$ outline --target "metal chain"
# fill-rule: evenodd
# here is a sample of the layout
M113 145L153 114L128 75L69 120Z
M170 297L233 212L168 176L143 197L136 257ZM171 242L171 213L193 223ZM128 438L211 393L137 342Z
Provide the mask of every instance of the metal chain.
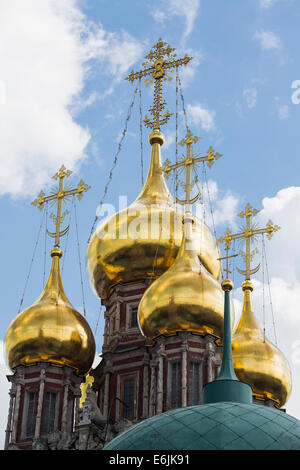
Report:
M232 260L232 281L234 285L235 279L235 265L236 257L234 257L230 260ZM236 243L236 241L234 238L233 243L233 254L237 253L235 252L236 246L235 247ZM233 295L232 296L234 300L234 289L233 291Z
M128 123L130 119L132 110L135 100L139 85L138 84L134 92L132 100L130 104L127 116L125 121L125 125L119 142L117 151L114 157L113 162L108 178L107 182L105 186L104 191L102 198L99 203L98 212L100 212L106 196L108 189L110 183L112 179L112 175L115 168L117 164L118 158L119 155L121 150L123 141L127 132L127 129ZM99 217L96 213L87 243L89 243L97 221Z
M97 332L100 319L100 318L102 311L102 306L100 303L100 307L97 321L96 326L94 331L94 335L96 339L96 336Z
M141 175L142 187L144 183L144 171L143 152L143 131L142 120L143 122L142 115L142 101L141 82L141 78L139 78L139 83L138 81L139 89L139 104L140 124L140 138L141 158Z
M175 135L175 155L176 163L178 163L178 86L179 82L178 67L176 67L176 105L175 124L176 128ZM178 194L178 186L179 184L177 170L175 170L175 195L177 198Z
M47 235L48 211L48 201L46 202L45 211L46 218L45 225L45 233L44 250L44 261L43 278L43 288L45 285L46 267L46 260L47 242Z
M37 237L34 248L33 253L31 260L29 270L26 279L24 288L19 306L18 313L20 313L27 287L34 259L36 251L40 236L43 224L46 211L46 210L44 207L43 213L42 220L39 228Z
M266 252L264 238L264 234L262 234L263 244L263 248L265 260L266 269L268 286L270 303L272 318L273 326L275 341L276 347L277 345L277 337L276 332L274 315L273 306L272 300L271 293L270 283L268 266Z
M61 272L63 273L64 269L64 265L66 257L68 245L69 236L70 230L68 230L65 243L64 251L64 255L63 259L62 268ZM72 199L71 209L69 219L68 225L70 226L71 222L73 208L74 202L74 196Z
M77 240L78 257L79 261L80 277L81 282L82 298L84 314L85 318L86 316L86 310L84 294L83 282L82 271L81 261L80 250L79 241L78 228L77 217L76 202L73 194L74 208L75 221Z
M266 335L265 336L266 329L265 310L265 291L264 287L265 281L265 271L264 273L265 267L265 262L264 251L263 246L262 247L262 276L263 282L262 280L263 286L263 329L264 341L265 343ZM262 236L262 245L263 245L263 237L263 233Z
M217 237L215 225L212 206L210 195L209 187L208 183L206 170L204 162L203 161L204 171L205 179L207 190L209 202L209 206L211 214L213 229L214 235L217 240Z
M178 76L178 80L180 93L182 104L184 114L186 130L187 132L191 132L190 131L188 124L187 115L185 107L183 94L182 89L181 81L179 75Z

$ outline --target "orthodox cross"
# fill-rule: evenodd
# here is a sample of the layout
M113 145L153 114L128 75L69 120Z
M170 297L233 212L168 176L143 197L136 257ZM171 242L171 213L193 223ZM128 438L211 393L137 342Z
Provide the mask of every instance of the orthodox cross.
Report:
M164 110L166 104L165 100L162 100L162 87L163 81L172 80L172 77L168 74L174 72L174 68L183 65L187 65L192 58L187 55L180 59L176 59L175 49L170 47L167 43L159 39L156 45L153 46L149 53L145 58L149 59L142 64L144 69L137 72L132 71L126 79L132 83L136 79L140 79L143 77L151 76L154 80L154 93L153 106L148 109L154 118L152 120L146 116L143 122L145 123L146 127L151 128L154 130L160 130L160 126L166 123L172 114L168 111L162 115L162 111ZM153 80L145 79L145 85L153 84Z
M50 196L45 196L45 193L42 191L39 193L38 198L34 200L31 204L38 207L39 210L42 210L46 202L51 201L52 203L57 205L57 211L55 216L53 213L50 216L53 220L56 226L56 230L54 233L47 231L48 235L53 238L55 238L55 247L59 247L60 241L60 237L64 236L69 230L69 224L65 229L61 231L61 225L65 217L68 213L67 209L62 215L62 207L64 199L76 194L79 201L83 197L83 193L89 190L90 186L86 185L82 180L80 180L76 189L69 189L69 187L64 185L64 181L65 177L69 177L72 173L71 171L66 169L63 164L60 169L52 178L56 180L59 180L58 187L55 188Z
M240 239L246 243L246 247L245 252L241 251L240 254L243 256L246 268L245 270L242 270L237 267L237 270L240 274L245 275L245 279L250 281L250 275L254 274L260 269L260 264L254 268L251 269L251 262L257 250L251 251L251 241L256 238L258 234L262 234L266 233L268 240L272 238L273 234L281 228L270 220L268 222L264 228L257 228L256 224L251 224L251 218L256 215L259 211L255 209L248 203L245 208L246 209L237 215L242 218L246 218L246 225L243 227L241 232L234 234L233 235L229 229L225 230L225 235L218 240L221 242L225 242L226 246L230 247L232 240L236 239Z
M191 198L191 192L195 183L197 182L197 178L191 179L191 170L200 162L207 162L207 166L211 167L217 159L218 159L223 155L216 153L212 147L210 147L207 152L207 155L201 157L197 157L197 155L193 155L192 148L192 144L197 142L199 139L199 137L195 136L189 131L188 131L185 138L180 141L178 145L186 146L186 155L177 163L170 165L171 162L168 160L165 161L163 171L166 175L167 179L170 175L170 172L177 169L181 172L185 170L186 172L186 182L182 184L186 194L186 199L182 200L176 197L176 201L181 205L185 205L186 213L191 213L191 209L190 207L200 196L199 192L195 197Z
M226 273L226 279L229 279L229 275L231 272L229 269L229 258L233 258L238 256L238 254L230 255L229 256L229 251L231 243L230 241L225 241L226 256L224 257L218 258L218 260L222 260L226 259L226 268L224 268L224 270Z

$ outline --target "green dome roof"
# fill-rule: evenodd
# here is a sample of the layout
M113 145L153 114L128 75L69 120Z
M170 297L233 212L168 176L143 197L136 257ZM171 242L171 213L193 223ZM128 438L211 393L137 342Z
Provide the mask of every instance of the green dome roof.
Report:
M242 449L251 450L300 450L300 423L297 419L278 410L261 405L235 403L231 402L220 402L210 404L187 407L168 411L142 421L126 430L107 444L103 450L216 450L227 449L238 450Z

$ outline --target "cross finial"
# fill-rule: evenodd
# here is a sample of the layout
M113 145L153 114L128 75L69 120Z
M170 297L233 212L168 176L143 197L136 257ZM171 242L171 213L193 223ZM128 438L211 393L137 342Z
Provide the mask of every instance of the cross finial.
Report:
M176 197L176 201L180 204L185 205L187 213L190 213L190 206L200 198L200 192L193 198L191 198L191 193L195 183L198 181L196 176L192 181L191 178L191 170L202 162L206 162L209 167L211 167L215 161L223 155L216 153L212 147L209 148L206 155L202 157L198 157L198 155L194 155L192 151L192 144L198 142L200 138L197 136L193 135L191 131L188 131L184 139L183 139L178 143L182 146L186 146L186 155L181 158L178 163L171 165L169 160L165 161L163 170L167 179L170 175L170 172L179 168L179 173L186 172L186 179L185 183L181 182L186 195L185 201Z
M167 110L165 114L161 115L167 103L162 98L162 82L168 80L173 80L171 75L174 71L174 69L182 65L187 65L192 58L187 55L180 59L176 59L175 49L170 47L168 43L165 42L160 38L157 43L152 48L149 53L145 58L147 59L143 64L143 70L136 72L132 71L126 79L133 83L134 80L150 76L150 80L147 78L144 85L148 86L154 82L154 93L153 106L148 109L154 118L152 120L146 115L144 121L146 127L151 128L154 130L160 130L160 126L166 123L172 114Z
M46 202L51 201L52 204L57 206L56 216L54 213L49 214L56 226L56 230L54 233L47 231L48 235L53 238L55 238L55 248L59 248L60 242L60 237L64 236L69 231L69 224L65 229L61 231L61 225L65 217L68 213L67 209L62 214L62 207L64 200L66 200L72 195L77 194L78 201L82 199L84 192L91 188L82 181L81 179L76 189L69 189L68 186L64 186L64 179L72 174L63 164L59 170L52 178L59 181L58 186L53 189L51 196L45 196L45 194L42 190L39 194L38 198L33 201L31 205L37 206L39 210L42 210Z
M247 219L245 226L241 227L241 232L234 234L233 235L229 229L227 229L224 236L219 239L220 242L224 242L230 247L232 240L236 239L240 239L246 244L246 248L244 252L240 250L240 254L244 259L246 269L242 270L237 267L237 270L240 274L245 275L245 280L250 282L250 276L258 271L260 267L260 263L254 268L251 269L251 263L254 256L258 251L257 249L251 250L251 241L256 238L258 234L262 234L266 233L268 240L272 238L273 234L281 228L270 220L268 222L264 228L257 228L256 223L252 224L252 217L256 215L259 211L255 209L248 203L245 208L245 210L238 214L239 217Z

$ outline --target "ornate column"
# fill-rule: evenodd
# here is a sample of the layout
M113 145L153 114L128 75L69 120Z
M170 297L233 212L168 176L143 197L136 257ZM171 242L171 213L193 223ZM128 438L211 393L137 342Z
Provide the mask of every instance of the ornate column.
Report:
M162 413L163 407L163 382L164 378L163 369L165 353L164 350L164 345L160 344L157 355L158 357L158 365L157 386L157 407L156 412L157 414Z
M104 393L103 406L103 415L106 419L107 418L109 410L109 404L110 406L109 399L109 392L110 380L110 376L112 372L112 364L111 360L107 360L105 371Z
M184 335L182 344L181 348L182 352L182 407L186 407L187 405L187 352L188 350L187 337L188 336Z
M147 418L149 414L149 398L148 394L149 374L149 355L145 354L144 358L143 379L143 418Z
M103 337L103 346L107 346L108 329L108 320L109 316L107 312L106 311L104 315L105 321Z
M64 432L68 431L67 430L67 417L68 405L68 401L69 387L70 383L69 379L67 379L64 384L64 393L63 400L62 419L62 423L61 430Z
M35 432L34 437L35 439L39 437L40 435L41 419L43 403L44 394L45 376L45 369L41 369L40 376L40 384L38 400L37 412L36 419Z
M10 398L8 416L7 425L5 433L6 433L4 450L5 449L6 450L10 441L11 433L12 419L13 407L14 401L16 394L15 386L13 383L9 392Z
M151 376L150 389L150 398L149 417L150 417L155 415L156 399L156 395L155 391L156 387L156 365L155 361L152 360L150 363Z
M12 442L16 442L17 434L18 427L19 417L20 399L22 386L26 385L25 384L24 375L23 370L19 370L17 371L16 384L16 393L14 410L13 417L12 437L11 440Z
M115 330L118 334L120 330L120 302L118 298L117 307L117 308L115 320Z
M207 383L212 382L210 381L214 380L213 376L212 363L212 357L214 356L214 352L212 343L210 339L209 339L207 343L207 349L205 353L206 360L207 366Z
M80 419L80 405L79 407L81 395L81 390L79 389L78 391L77 389L75 393L74 391L75 399L75 425L76 427L79 423Z

